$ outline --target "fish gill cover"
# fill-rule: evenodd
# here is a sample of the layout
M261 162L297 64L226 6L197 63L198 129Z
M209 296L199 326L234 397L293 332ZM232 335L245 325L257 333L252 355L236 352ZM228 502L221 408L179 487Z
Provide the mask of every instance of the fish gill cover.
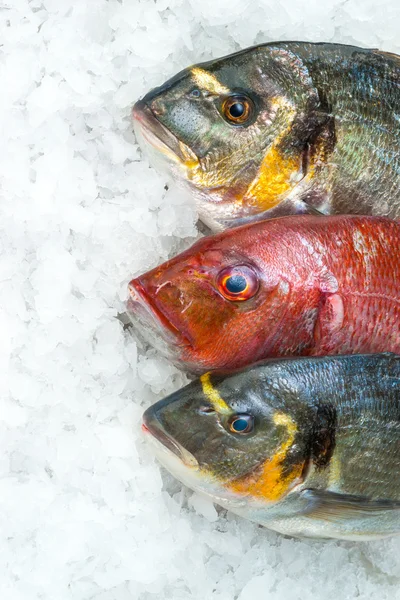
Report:
M351 43L399 53L400 6L395 0L342 2L214 0L106 1L7 0L0 8L1 52L1 264L0 525L0 588L4 599L111 600L189 599L193 600L334 599L338 597L389 600L399 597L400 539L357 545L335 542L324 544L283 538L231 515L219 514L211 504L184 489L159 469L144 448L139 429L143 408L181 386L185 380L181 374L153 351L139 345L123 331L114 314L123 308L129 276L156 266L196 237L194 210L189 200L176 191L142 159L131 130L130 111L133 101L189 64L219 56L258 42L291 39Z

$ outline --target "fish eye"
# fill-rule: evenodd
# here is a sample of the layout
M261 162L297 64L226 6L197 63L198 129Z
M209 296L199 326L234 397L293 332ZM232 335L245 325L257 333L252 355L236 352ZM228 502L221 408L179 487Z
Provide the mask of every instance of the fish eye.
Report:
M229 422L229 427L231 432L239 434L246 434L252 432L254 428L254 416L247 414L238 414L231 418Z
M189 96L194 98L198 98L202 95L201 94L200 90L195 88L196 89L191 90L191 93L190 91Z
M227 299L233 301L243 301L252 297L257 293L259 286L258 278L254 271L250 267L243 265L244 266L227 267L220 272L218 276L218 288L221 294Z
M222 108L225 119L232 124L238 125L242 125L249 121L254 111L254 105L251 99L244 95L236 95L228 97L224 102Z

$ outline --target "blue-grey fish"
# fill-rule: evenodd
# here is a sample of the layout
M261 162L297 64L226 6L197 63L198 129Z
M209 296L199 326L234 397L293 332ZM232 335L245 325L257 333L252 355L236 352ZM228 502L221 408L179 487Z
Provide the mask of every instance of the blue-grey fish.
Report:
M201 378L151 407L145 412L143 427L161 463L189 487L206 495L218 504L240 515L274 530L295 536L362 540L399 534L400 527L400 356L392 354L270 360L234 373L206 373Z
M201 220L215 230L256 218L307 212L369 214L400 218L400 58L394 54L338 44L282 42L262 45L185 69L163 85L151 91L133 107L136 134L155 159L170 170L174 179L188 184L196 197Z

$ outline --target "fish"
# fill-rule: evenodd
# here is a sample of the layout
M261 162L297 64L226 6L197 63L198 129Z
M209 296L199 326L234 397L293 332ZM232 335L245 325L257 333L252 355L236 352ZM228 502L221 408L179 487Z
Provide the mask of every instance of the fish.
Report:
M237 371L208 373L147 409L143 416L143 432L160 463L184 484L225 508L249 520L286 535L327 539L331 538L362 541L400 534L400 355L382 354L271 359Z
M215 60L201 63L185 69L135 103L132 114L136 137L154 165L168 172L173 180L189 189L196 199L200 220L214 232L253 220L292 214L364 214L400 219L400 57L388 52L332 43L275 42L255 46Z
M178 366L194 374L210 370L238 368L265 358L335 354L372 353L385 351L400 352L400 222L381 217L342 215L330 216L298 215L253 222L202 238L181 254L132 280L129 284L127 311L136 332L143 337Z

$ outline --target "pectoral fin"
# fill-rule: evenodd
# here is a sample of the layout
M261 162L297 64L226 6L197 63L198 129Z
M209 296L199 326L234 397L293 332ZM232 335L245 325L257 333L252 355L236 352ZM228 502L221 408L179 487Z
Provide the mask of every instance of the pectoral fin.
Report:
M318 216L325 216L327 214L307 202L307 199L303 199L299 197L290 197L290 202L293 208L292 211L293 214L308 214Z
M326 216L326 213L323 212L308 204L306 203L308 202L302 202L302 203L304 206L304 214L308 214L318 216Z
M336 522L340 521L379 520L392 522L394 516L398 523L396 529L400 531L400 502L385 500L370 500L365 497L341 494L333 492L310 489L307 489L301 492L302 499L306 504L304 511L304 515L313 519L321 519L325 521Z
M374 48L373 53L379 55L384 58L393 61L398 64L400 63L400 59L399 55L393 53L382 51Z
M324 302L319 312L314 331L315 348L320 352L329 353L333 347L337 346L337 337L340 333L343 324L345 312L342 296L338 293L333 293L329 294L330 289L334 292L334 279L330 278L328 272L323 279L322 276L318 283L321 291L324 295Z

